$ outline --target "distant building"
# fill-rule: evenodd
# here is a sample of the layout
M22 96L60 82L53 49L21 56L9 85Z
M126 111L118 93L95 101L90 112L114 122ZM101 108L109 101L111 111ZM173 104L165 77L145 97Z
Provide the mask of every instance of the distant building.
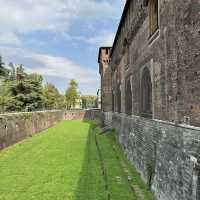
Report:
M82 99L80 98L79 97L76 101L75 105L70 108L72 109L82 109Z
M82 102L82 108L84 109L97 108L97 97L96 96L88 95L83 95L81 96Z

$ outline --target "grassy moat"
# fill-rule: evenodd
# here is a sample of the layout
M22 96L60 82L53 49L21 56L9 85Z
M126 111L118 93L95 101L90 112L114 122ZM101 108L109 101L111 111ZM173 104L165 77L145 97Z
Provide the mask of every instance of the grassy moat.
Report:
M0 200L152 200L154 199L136 171L125 158L119 145L116 141L113 133L108 133L100 136L98 126L92 122L70 121L64 121L49 129L9 148L0 152Z

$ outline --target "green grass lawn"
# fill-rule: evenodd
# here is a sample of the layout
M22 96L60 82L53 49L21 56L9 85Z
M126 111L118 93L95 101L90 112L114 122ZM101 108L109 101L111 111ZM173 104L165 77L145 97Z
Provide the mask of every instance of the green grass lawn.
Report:
M153 200L153 197L141 180L139 175L136 171L125 158L118 143L115 140L113 133L102 135L98 134L99 130L97 126L90 122L72 121L64 121L49 129L0 152L0 200L109 200L107 199L116 200ZM130 182L128 180L128 175L134 179Z

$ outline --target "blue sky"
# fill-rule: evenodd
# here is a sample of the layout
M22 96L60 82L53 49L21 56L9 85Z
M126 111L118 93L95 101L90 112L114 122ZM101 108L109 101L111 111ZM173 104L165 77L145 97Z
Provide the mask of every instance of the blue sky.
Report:
M48 0L0 0L0 54L6 62L11 62L24 65L27 72L31 73L36 72L43 75L45 82L52 82L63 94L70 79L75 79L78 81L80 90L82 94L95 94L99 86L99 79L97 59L98 50L99 46L111 46L118 26L125 0L58 0L54 1Z

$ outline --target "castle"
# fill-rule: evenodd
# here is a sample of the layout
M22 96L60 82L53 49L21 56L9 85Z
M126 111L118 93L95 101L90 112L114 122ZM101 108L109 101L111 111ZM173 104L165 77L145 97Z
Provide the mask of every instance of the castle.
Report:
M144 179L151 187L154 192L157 199L162 200L200 200L200 127L200 93L200 0L127 0L115 38L114 42L112 47L100 47L98 59L101 78L101 107L104 114L106 123L111 123L116 130L118 138L128 158L134 163ZM149 173L148 168L154 169Z

